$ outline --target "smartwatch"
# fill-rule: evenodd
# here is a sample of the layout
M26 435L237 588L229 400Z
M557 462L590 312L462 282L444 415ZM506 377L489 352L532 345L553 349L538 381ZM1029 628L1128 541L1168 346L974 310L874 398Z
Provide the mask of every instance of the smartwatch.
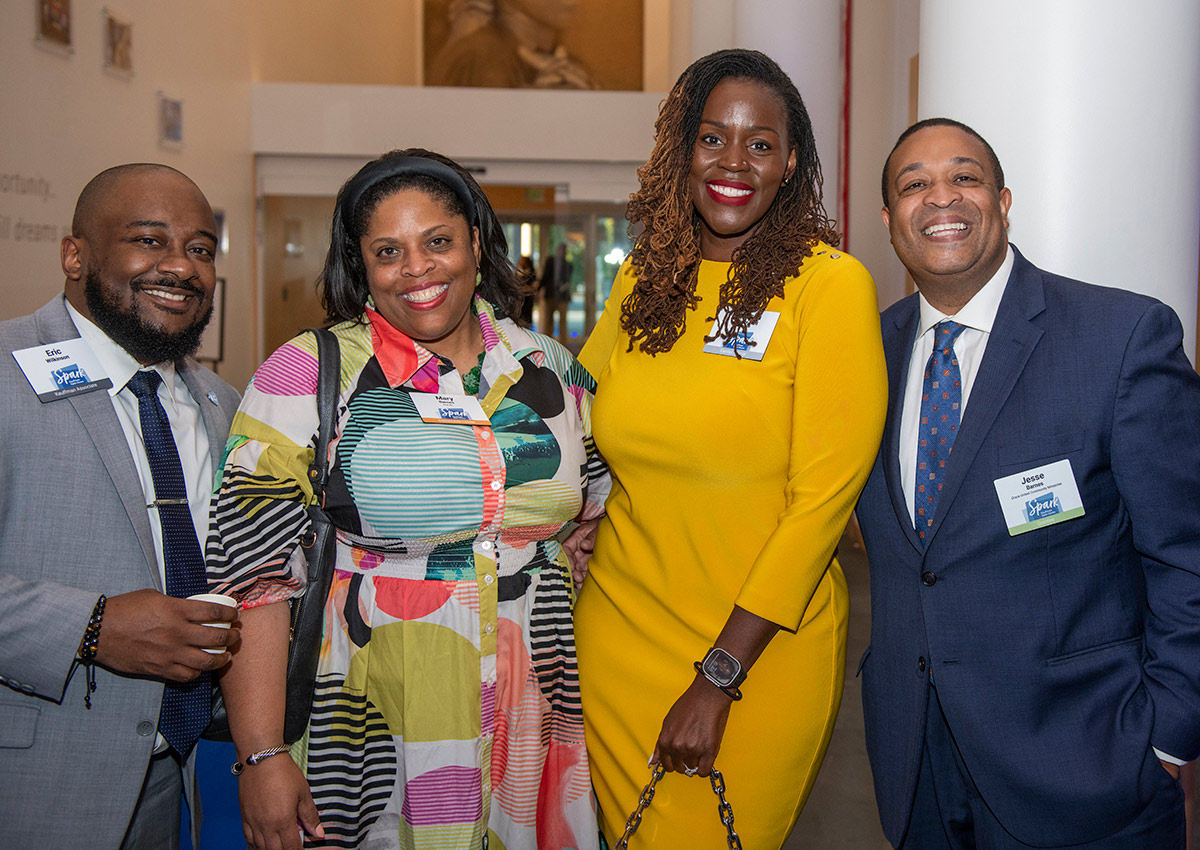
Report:
M695 669L702 674L714 685L735 701L742 699L742 694L738 687L747 678L739 661L724 649L712 646L702 660L694 663Z

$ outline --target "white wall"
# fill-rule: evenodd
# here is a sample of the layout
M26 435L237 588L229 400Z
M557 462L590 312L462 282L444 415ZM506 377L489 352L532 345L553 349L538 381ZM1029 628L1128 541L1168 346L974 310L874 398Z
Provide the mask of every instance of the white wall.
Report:
M0 152L0 284L0 319L32 312L62 289L63 277L59 262L59 240L69 225L76 197L89 178L111 165L135 161L163 162L185 172L201 187L214 207L225 210L230 239L229 254L218 259L218 274L228 279L224 364L218 370L236 386L244 384L252 371L252 244L254 204L249 137L249 48L235 0L205 0L202 6L149 0L120 0L120 13L133 22L133 77L119 77L103 71L102 8L101 0L75 0L72 4L73 53L44 49L35 44L36 4L30 0L0 0L0 115L4 116ZM160 90L184 103L184 146L179 150L162 149L157 142L157 94ZM42 239L30 242L30 224L42 226ZM22 189L45 186L45 194L22 194Z

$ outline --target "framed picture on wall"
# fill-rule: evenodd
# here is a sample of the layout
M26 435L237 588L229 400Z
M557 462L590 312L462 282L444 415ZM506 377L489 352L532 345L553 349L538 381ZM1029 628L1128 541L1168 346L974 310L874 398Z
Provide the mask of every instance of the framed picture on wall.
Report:
M183 104L182 100L170 97L160 91L157 95L158 101L158 140L161 147L172 149L179 149L183 147L184 140L183 129Z
M643 86L643 0L423 0L424 84L428 86L475 86L479 87L627 90L639 91Z
M36 0L38 25L36 41L40 46L47 47L57 52L67 54L72 53L71 0Z
M130 20L106 7L102 11L102 31L104 42L104 68L114 75L126 78L133 77L133 61L132 48L133 26Z
M211 364L219 363L223 358L224 300L226 279L222 277L217 277L213 297L213 308L210 320L202 335L199 347L195 355L195 359Z

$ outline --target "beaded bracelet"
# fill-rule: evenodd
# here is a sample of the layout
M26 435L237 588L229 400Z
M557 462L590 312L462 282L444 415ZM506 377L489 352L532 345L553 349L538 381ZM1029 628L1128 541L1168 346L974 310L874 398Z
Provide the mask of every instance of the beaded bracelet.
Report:
M107 596L101 594L94 607L85 630L78 654L79 661L87 667L87 680L85 690L85 706L87 710L91 710L91 702L90 695L96 691L95 670L94 660L97 650Z

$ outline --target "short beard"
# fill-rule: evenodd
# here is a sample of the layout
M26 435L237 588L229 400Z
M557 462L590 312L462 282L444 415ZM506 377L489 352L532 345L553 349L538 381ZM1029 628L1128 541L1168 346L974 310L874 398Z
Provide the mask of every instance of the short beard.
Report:
M89 269L85 283L85 296L93 323L138 362L147 365L181 360L191 355L197 350L204 330L212 314L213 305L192 325L176 333L168 333L148 323L135 306L127 309L107 298L104 286L97 271ZM163 281L163 285L178 287L178 281ZM146 286L154 281L145 281Z

